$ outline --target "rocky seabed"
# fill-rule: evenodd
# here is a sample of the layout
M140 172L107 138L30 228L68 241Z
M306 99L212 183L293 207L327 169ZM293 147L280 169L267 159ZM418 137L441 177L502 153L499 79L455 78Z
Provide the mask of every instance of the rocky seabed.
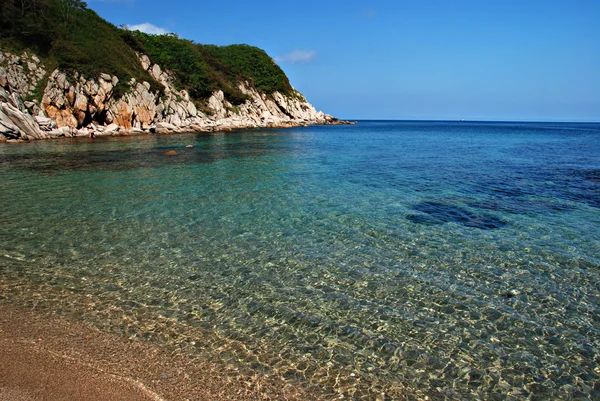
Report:
M33 139L46 139L79 136L126 135L152 133L200 132L265 127L289 127L305 125L346 123L315 109L298 91L293 97L276 92L269 96L258 92L247 82L239 82L239 89L249 97L245 103L235 106L228 102L221 90L215 91L199 111L186 90L177 90L173 84L173 74L152 63L146 55L140 55L140 63L163 88L162 92L153 91L150 84L132 79L127 83L125 93L117 96L116 89L120 79L105 73L95 78L86 77L76 72L68 74L57 69L50 72L36 55L25 52L20 55L0 51L0 141L21 142ZM38 94L43 89L40 102Z

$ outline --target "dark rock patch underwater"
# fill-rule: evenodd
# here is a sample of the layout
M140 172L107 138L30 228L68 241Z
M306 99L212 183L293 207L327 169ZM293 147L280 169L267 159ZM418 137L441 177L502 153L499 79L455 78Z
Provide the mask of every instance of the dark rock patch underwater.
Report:
M477 228L487 230L496 229L504 227L506 223L500 219L486 214L475 214L463 208L446 203L433 201L427 201L415 205L413 209L422 213L407 216L408 220L418 224L433 225L453 222L459 224L469 227Z

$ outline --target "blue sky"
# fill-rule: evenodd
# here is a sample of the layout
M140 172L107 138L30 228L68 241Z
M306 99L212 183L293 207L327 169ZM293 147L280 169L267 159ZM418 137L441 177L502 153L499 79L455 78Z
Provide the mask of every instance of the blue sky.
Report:
M197 42L221 45L247 43L265 49L287 73L293 85L319 109L341 118L356 119L459 119L494 120L600 121L600 0L514 0L312 1L272 1L262 0L228 1L88 0L89 6L114 25L142 25L143 30L156 29L172 32Z

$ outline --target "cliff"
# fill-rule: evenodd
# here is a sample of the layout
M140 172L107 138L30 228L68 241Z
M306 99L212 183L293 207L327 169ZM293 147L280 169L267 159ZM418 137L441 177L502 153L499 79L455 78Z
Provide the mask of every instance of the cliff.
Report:
M0 16L0 141L17 141L75 136L119 135L152 132L162 133L223 130L260 127L286 127L302 125L340 123L337 119L318 111L290 84L284 73L263 50L247 45L217 46L197 44L171 34L156 36L120 29L103 20L83 3L64 0L24 0L8 4Z
M335 118L318 111L296 91L290 96L276 91L269 95L260 93L247 82L239 82L238 89L248 98L242 104L234 105L226 99L222 90L217 89L202 105L201 111L186 90L177 90L173 84L173 73L151 62L148 56L140 54L140 63L162 87L160 91L153 90L147 81L140 82L132 77L126 84L126 90L120 96L115 90L119 82L118 76L102 73L97 77L89 78L77 72L66 73L56 69L50 72L37 56L26 52L18 56L4 51L0 56L0 141L11 141L77 136L119 135L152 132L162 133L225 130L237 128L286 127L313 124L328 124L338 122ZM40 100L22 101L31 97L44 79L46 83Z

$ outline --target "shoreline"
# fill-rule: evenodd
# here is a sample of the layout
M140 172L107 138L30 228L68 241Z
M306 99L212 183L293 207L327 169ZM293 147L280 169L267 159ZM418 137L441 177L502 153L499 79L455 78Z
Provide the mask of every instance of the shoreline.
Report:
M0 143L28 143L33 141L46 140L54 140L68 138L88 138L111 137L139 136L144 135L169 135L185 133L198 133L229 132L237 130L262 129L281 129L314 126L339 125L356 125L357 121L351 121L335 119L331 120L314 122L299 122L271 123L263 125L238 125L232 124L210 125L204 126L200 125L196 125L176 127L165 124L158 124L145 129L139 128L126 129L122 127L109 131L103 129L107 127L97 127L102 130L91 130L87 128L77 130L72 128L60 135L49 135L41 138L13 139L0 140Z
M126 400L256 400L321 401L342 399L405 400L420 400L415 389L396 383L383 383L371 374L354 375L354 366L350 364L331 371L329 364L313 364L310 359L291 360L283 365L269 365L281 350L276 342L268 344L276 354L258 353L238 339L224 337L210 328L191 325L163 315L125 309L108 299L101 300L83 289L59 289L28 275L14 274L8 270L0 278L0 349L9 351L0 354L0 401L28 401L40 399L89 400L121 399ZM97 392L79 396L81 388L89 388ZM117 396L107 397L108 392L116 392Z
M180 354L148 341L132 340L115 334L102 332L94 326L72 321L49 313L13 305L0 297L0 347L3 351L0 355L0 398L13 401L28 401L38 399L54 399L69 400L73 399L100 400L109 399L158 401L177 399L204 400L269 400L274 399L297 400L318 399L318 395L304 388L277 380L267 379L255 372L250 375L212 362Z
M239 81L235 86L246 99L241 103L233 105L222 90L216 88L208 98L193 100L188 91L176 88L173 74L152 63L147 55L137 54L140 66L152 76L162 89L153 88L149 82L132 78L126 83L127 89L123 94L117 88L120 81L117 76L103 73L96 77L86 77L78 72L65 72L55 69L51 72L37 56L25 52L20 56L0 51L0 138L0 142L26 142L32 139L51 139L63 137L91 137L110 135L135 135L147 133L210 132L252 128L282 128L312 125L351 124L317 110L298 92L292 88L282 93L276 90L268 94L260 92L247 81ZM36 98L32 98L42 78L47 77L44 90ZM29 73L25 73L22 66L28 65Z

